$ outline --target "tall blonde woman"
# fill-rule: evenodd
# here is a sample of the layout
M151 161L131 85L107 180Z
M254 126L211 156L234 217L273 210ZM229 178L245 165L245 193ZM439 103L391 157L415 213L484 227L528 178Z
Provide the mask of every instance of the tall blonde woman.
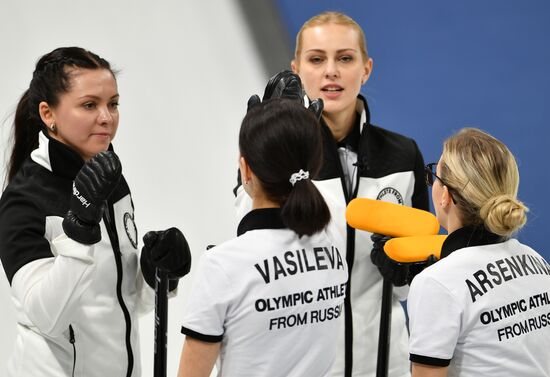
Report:
M345 305L345 324L339 340L339 354L332 373L339 376L374 376L376 372L378 338L383 276L390 279L396 286L407 285L407 271L398 266L379 268L373 262L382 262L370 256L373 245L368 232L357 232L345 224L345 210L347 203L353 198L362 197L389 201L426 210L429 208L427 189L424 178L422 156L414 140L371 124L369 108L366 99L359 94L362 86L367 82L373 70L373 60L368 54L364 32L354 20L344 14L335 12L325 12L314 17L304 23L296 38L295 58L291 63L292 70L299 75L307 96L312 99L321 98L325 104L321 121L323 130L324 160L321 172L315 178L315 182L329 205L337 229L347 241L346 256L350 273L350 279ZM406 298L406 288L395 290L392 307L389 371L391 377L410 376L410 368L407 358L407 333L404 313L398 300Z
M405 316L399 301L406 299L409 270L405 267L396 265L385 257L384 253L371 253L373 243L368 232L357 232L346 225L345 208L353 198L362 197L393 202L426 210L429 208L427 188L425 183L423 158L414 140L371 124L367 100L359 94L361 88L368 80L373 70L373 60L368 56L364 31L353 19L341 13L325 11L305 22L297 36L295 57L291 63L292 72L281 72L269 80L263 99L275 96L300 99L302 84L308 99L321 99L324 105L321 120L323 151L323 162L320 172L312 178L332 211L332 226L345 242L345 251L350 277L345 303L345 323L338 337L338 354L332 372L334 376L376 376L383 278L402 288L395 289L391 304L393 315L383 320L390 322L389 377L410 377L410 365L407 359L408 334L405 323ZM240 180L236 189L236 207L241 214L250 209ZM375 250L382 250L381 244L377 244Z
M550 265L535 251L512 237L525 223L527 208L517 198L519 175L514 157L505 145L490 135L478 129L467 128L462 130L445 141L442 155L438 163L429 164L426 170L428 184L433 185L432 198L438 219L449 235L442 247L442 259L419 274L411 285L408 303L411 330L410 349L413 377L483 376L550 376L550 360L548 352L550 348Z

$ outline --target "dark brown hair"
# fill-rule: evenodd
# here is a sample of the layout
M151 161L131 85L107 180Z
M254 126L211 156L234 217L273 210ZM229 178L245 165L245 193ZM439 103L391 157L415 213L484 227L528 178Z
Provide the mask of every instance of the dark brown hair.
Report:
M14 120L13 137L14 143L7 169L7 181L11 181L25 160L38 145L38 133L46 127L39 114L39 104L43 101L53 108L59 103L59 95L70 90L71 78L71 70L66 68L101 69L106 69L114 73L106 60L91 52L79 47L62 47L47 53L38 60L29 87L23 94L17 106Z
M284 224L299 235L311 235L325 228L330 220L330 213L327 205L320 193L310 179L299 180L293 185L290 181L291 175L302 170L309 172L309 178L315 177L319 170L322 162L322 149L321 128L313 113L298 102L289 99L277 98L262 102L249 110L242 123L239 138L240 154L244 157L251 169L258 178L267 196L281 206L281 214Z

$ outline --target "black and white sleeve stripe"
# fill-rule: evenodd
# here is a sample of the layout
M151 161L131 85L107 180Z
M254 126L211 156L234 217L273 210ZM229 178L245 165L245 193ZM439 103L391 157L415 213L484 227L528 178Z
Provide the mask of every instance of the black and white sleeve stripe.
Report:
M207 335L194 331L183 326L182 325L181 332L185 335L195 339L206 342L213 343L221 342L223 338L223 334L221 335Z
M410 361L420 364L428 365L433 366L445 367L449 365L451 360L449 359L443 359L431 357L420 355L414 354L410 354Z

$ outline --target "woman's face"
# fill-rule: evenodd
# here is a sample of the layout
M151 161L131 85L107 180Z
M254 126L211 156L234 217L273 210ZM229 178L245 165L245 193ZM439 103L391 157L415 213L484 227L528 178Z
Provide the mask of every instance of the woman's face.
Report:
M356 98L359 93L361 87L368 79L372 69L372 58L365 62L362 56L359 41L359 36L356 30L349 26L330 23L306 28L302 34L302 48L299 59L293 61L291 65L294 72L299 74L308 97L312 99L322 98L324 102L324 112L333 115L348 111L355 111Z
M108 69L74 69L71 73L70 91L60 94L58 106L51 108L43 101L40 105L40 112L49 132L50 136L76 150L84 160L88 160L98 153L106 150L116 134L119 121L118 103L119 97L116 80ZM55 131L48 129L53 122L55 126Z

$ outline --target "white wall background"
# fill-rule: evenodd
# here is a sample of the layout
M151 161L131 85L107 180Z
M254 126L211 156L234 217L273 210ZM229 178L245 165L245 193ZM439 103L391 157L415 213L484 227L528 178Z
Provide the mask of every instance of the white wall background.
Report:
M73 45L84 47L106 58L120 72L118 78L121 119L117 137L113 144L123 164L123 171L133 193L140 238L149 230L178 226L184 233L192 250L195 267L207 244L219 243L234 236L236 224L233 208L232 188L235 182L238 150L237 141L239 125L245 113L246 101L251 93L262 93L266 78L237 4L230 1L202 0L167 0L157 1L133 0L96 0L91 2L78 0L0 0L0 172L3 183L5 162L9 151L8 139L16 103L29 84L37 58L57 47ZM169 311L168 376L176 374L183 337L180 332L180 315L193 278L193 270L180 284L179 296L170 301ZM15 318L11 303L8 283L2 270L0 274L0 376L11 352L15 338ZM140 321L143 375L151 377L153 362L153 314Z

